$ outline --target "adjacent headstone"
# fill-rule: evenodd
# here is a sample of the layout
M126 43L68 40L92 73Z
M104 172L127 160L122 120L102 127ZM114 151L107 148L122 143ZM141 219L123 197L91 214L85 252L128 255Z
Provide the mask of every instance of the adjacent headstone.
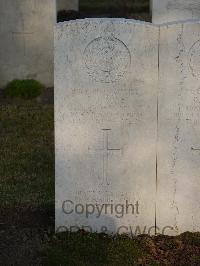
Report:
M189 23L168 25L161 27L160 34L160 53L159 74L160 86L158 117L159 146L158 153L158 175L157 218L157 224L161 228L167 224L172 226L175 230L168 230L168 234L178 234L187 231L200 231L200 196L199 192L200 186L200 22L193 23Z
M152 19L153 23L160 24L168 22L185 20L192 19L200 19L200 1L198 0L152 0Z
M79 0L57 0L57 11L69 10L78 11L79 9Z
M153 6L152 0L150 0L149 7L150 14L152 15L152 4Z
M57 25L55 35L55 132L56 154L56 230L75 230L82 229L99 232L139 234L144 233L154 233L155 219L156 163L157 99L158 64L158 28L146 23L117 19L85 19Z
M0 87L3 87L8 82L14 79L21 79L32 78L37 80L48 86L53 86L53 28L56 21L56 4L55 0L44 1L38 0L0 0L0 66Z

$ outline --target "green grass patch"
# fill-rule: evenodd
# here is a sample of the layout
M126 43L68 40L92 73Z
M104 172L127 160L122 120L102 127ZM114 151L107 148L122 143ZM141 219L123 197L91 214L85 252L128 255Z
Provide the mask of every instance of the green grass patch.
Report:
M11 81L6 87L4 92L5 94L5 96L13 98L32 99L38 97L42 92L44 90L44 86L39 82L35 80L31 79L23 80L16 80L18 79Z
M98 234L84 233L78 232L80 233L62 233L58 234L47 248L45 252L45 257L44 264L53 266L60 265L64 266L71 265L119 265L125 266L130 265L138 265L138 259L143 257L146 253L136 239L132 239L127 236L123 235L119 236L109 236L105 234Z
M17 206L25 206L29 205L32 207L48 204L50 202L54 203L54 128L53 105L44 105L30 101L25 101L19 105L8 105L0 107L0 123L1 127L0 136L1 158L0 163L0 183L1 199L0 206L8 207Z

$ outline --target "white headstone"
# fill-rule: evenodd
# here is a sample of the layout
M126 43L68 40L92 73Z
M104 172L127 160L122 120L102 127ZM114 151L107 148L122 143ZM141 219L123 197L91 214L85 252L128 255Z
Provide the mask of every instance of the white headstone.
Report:
M160 24L168 22L185 20L192 19L200 19L200 1L198 0L152 0L152 19L153 23Z
M55 42L55 90L56 152L56 229L78 230L82 228L87 230L137 234L153 232L152 226L157 226L157 232L171 235L189 231L199 231L200 207L199 189L200 185L199 173L200 169L200 85L200 22L186 22L158 26L132 21L112 19L94 19L59 24L56 29Z
M55 35L55 128L56 150L56 230L65 229L72 230L83 229L101 232L101 231L136 234L154 232L155 216L156 164L157 98L158 63L158 28L146 23L117 19L85 19L57 25Z
M79 9L79 0L57 0L57 11L67 10L71 10L78 11Z
M55 0L44 1L38 0L1 0L0 3L0 79L0 87L4 86L8 82L14 79L21 79L32 78L38 80L47 86L53 86L53 28L56 21L56 4Z
M153 3L152 0L150 0L149 7L150 14L152 15L152 7Z
M168 230L167 234L178 234L187 231L200 231L200 166L200 22L196 23L174 24L161 27L160 34L160 55L159 74L160 86L158 121L159 128L158 171L158 186L157 209L157 223L160 228L166 225L172 226L175 230Z

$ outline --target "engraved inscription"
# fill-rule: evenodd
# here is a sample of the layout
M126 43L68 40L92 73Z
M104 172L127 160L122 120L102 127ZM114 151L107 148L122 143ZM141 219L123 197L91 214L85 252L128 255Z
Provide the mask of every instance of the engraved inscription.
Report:
M90 42L86 48L84 52L84 57L85 63L89 77L90 75L94 81L105 83L112 83L120 80L124 76L127 71L129 67L131 62L131 58L129 50L125 44L120 40L116 38L112 37L99 37Z
M199 78L200 78L200 40L198 40L198 41L194 43L189 52L189 67L193 76Z

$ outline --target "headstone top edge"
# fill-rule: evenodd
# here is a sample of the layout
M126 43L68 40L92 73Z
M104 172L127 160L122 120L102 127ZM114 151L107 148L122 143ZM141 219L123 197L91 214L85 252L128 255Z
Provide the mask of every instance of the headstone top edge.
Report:
M200 19L189 19L185 20L181 20L169 22L161 23L159 24L155 23L151 23L154 25L159 27L172 26L179 25L192 24L190 25L195 24L200 24Z
M132 19L118 18L86 18L84 19L79 19L62 22L57 23L55 26L56 29L59 28L67 26L72 25L82 24L87 22L90 23L104 23L109 22L113 23L114 22L120 24L127 24L140 25L144 25L148 26L157 27L158 25L148 22L137 20Z
M99 23L114 22L120 24L129 24L137 25L150 26L155 28L159 28L171 26L193 24L200 24L200 19L194 19L182 20L170 22L159 24L148 22L138 20L121 18L84 18L86 19L69 20L71 21L60 22L55 25L55 29L57 29L68 26L75 25L79 25L87 22L90 23Z

